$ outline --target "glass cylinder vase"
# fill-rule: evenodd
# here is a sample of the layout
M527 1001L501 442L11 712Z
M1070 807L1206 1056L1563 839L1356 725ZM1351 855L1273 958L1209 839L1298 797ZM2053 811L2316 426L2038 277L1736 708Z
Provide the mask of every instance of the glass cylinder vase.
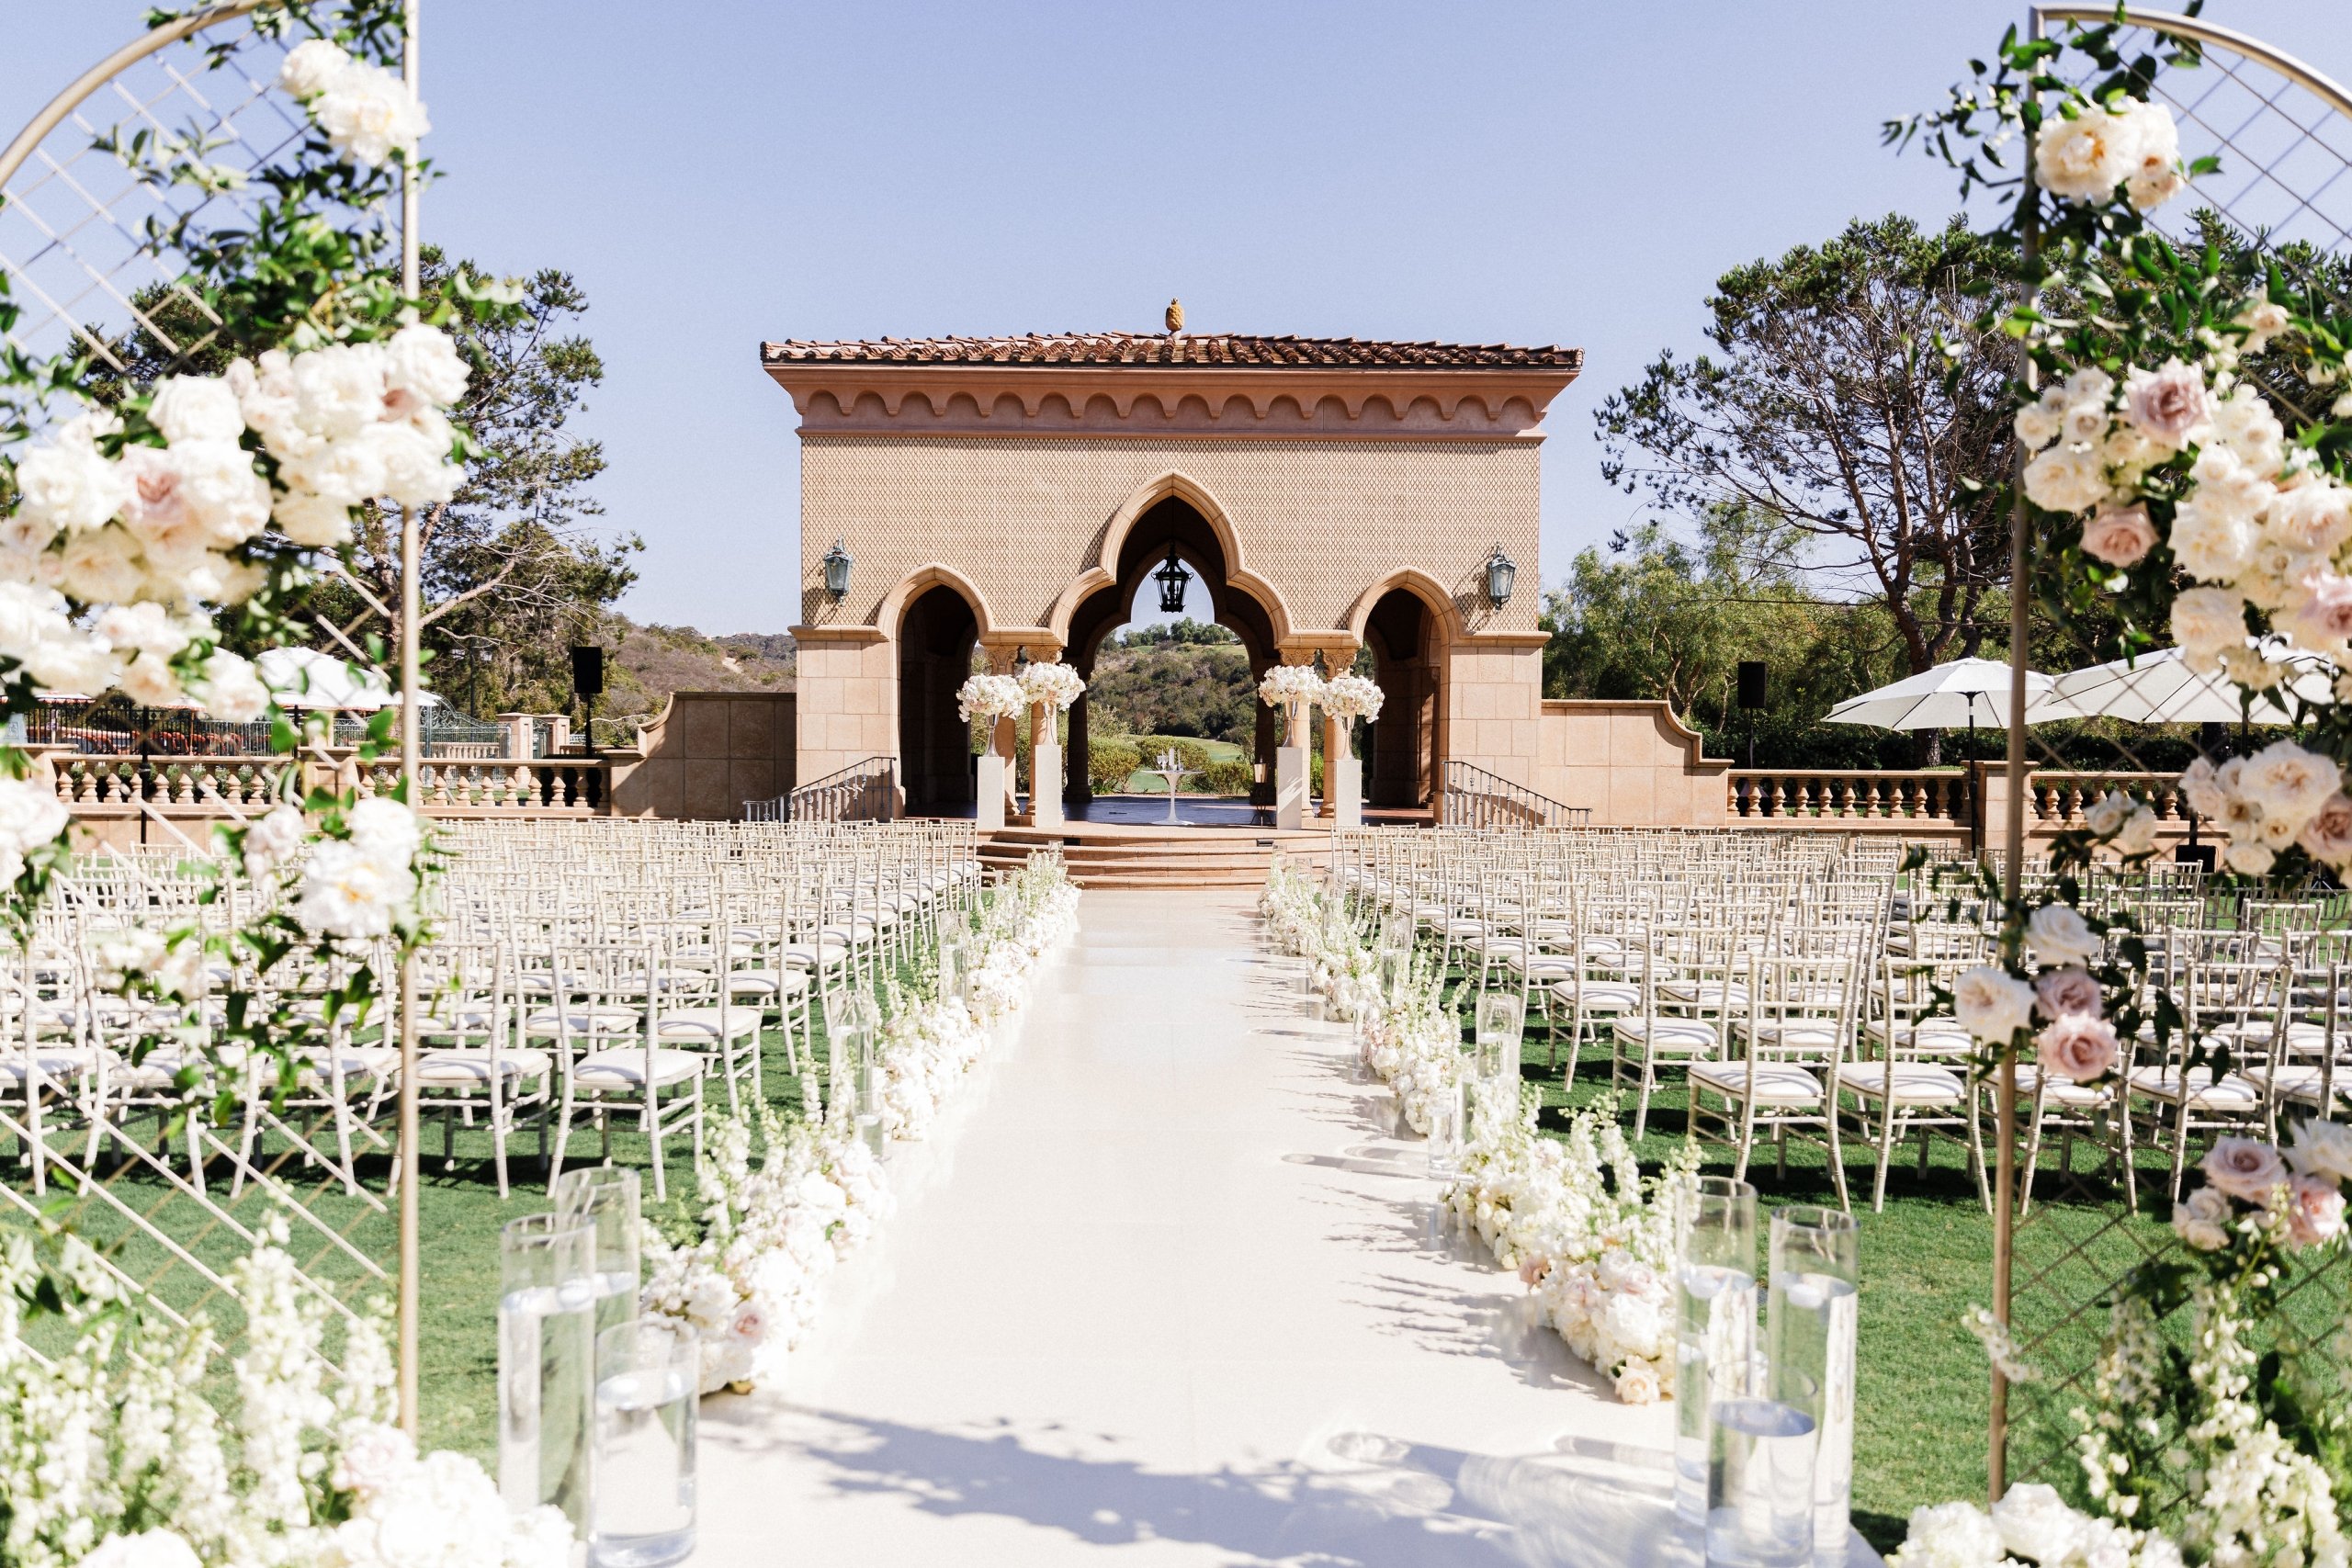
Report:
M1518 995L1495 990L1478 995L1475 1007L1474 1032L1476 1076L1483 1081L1514 1081L1519 1077L1521 1050L1523 1029L1523 1001Z
M1849 1539L1854 1408L1858 1323L1858 1227L1853 1216L1836 1209L1794 1205L1775 1210L1770 1227L1766 1337L1770 1397L1802 1412L1817 1429L1817 1453L1812 1469L1815 1503L1812 1560L1825 1568L1843 1568Z
M590 1434L594 1347L595 1226L582 1215L549 1213L511 1220L501 1231L502 1291L498 1311L499 1480L503 1498L517 1512L550 1504L563 1511L577 1534L587 1531L592 1471Z
M639 1319L605 1331L598 1337L594 1419L594 1463L599 1481L592 1511L590 1554L595 1568L661 1568L688 1557L694 1547L695 1520L696 1412L700 1347L698 1336L672 1319Z
M1695 1530L1707 1515L1713 1404L1719 1397L1746 1395L1755 1350L1757 1192L1751 1184L1719 1176L1699 1177L1677 1210L1675 1287L1677 1303L1675 1495L1678 1518Z
M636 1316L642 1277L640 1266L641 1184L639 1173L632 1168L602 1166L573 1168L558 1178L552 1195L556 1213L582 1217L593 1228L591 1279L595 1301L594 1328L598 1335Z

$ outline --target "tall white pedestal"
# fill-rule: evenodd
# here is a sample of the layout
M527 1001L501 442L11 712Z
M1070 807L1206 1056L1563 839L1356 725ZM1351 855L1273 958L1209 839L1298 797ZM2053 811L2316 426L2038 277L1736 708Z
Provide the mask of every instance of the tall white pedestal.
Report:
M985 832L1003 829L1006 825L1008 767L1006 759L992 751L978 756L977 767L977 819L978 829Z
M1033 827L1059 827L1064 821L1062 747L1057 743L1033 744L1031 814Z
M1363 820L1362 774L1362 759L1351 754L1339 758L1335 765L1327 758L1327 784L1336 804L1336 822L1338 827L1348 828L1361 827Z
M1309 750L1306 746L1284 746L1276 748L1275 827L1282 829L1299 829L1305 826L1308 814L1310 773L1309 768Z

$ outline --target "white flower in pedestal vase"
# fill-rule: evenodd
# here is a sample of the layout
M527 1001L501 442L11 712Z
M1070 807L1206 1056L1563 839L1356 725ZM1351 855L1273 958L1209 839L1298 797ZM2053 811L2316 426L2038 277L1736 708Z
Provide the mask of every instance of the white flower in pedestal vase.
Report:
M957 690L958 714L967 724L976 717L997 719L1016 716L1028 700L1019 680L1010 675L977 674L968 678Z
M1319 702L1326 713L1343 721L1377 719L1385 704L1385 694L1379 686L1368 678L1351 673L1343 673L1324 683Z
M1073 668L1061 662L1036 662L1025 666L1017 678L1025 699L1031 703L1044 704L1057 711L1069 708L1086 690L1086 683Z
M1317 704L1322 700L1326 683L1309 665L1278 665L1270 669L1257 688L1261 699L1270 706L1285 708L1296 704Z

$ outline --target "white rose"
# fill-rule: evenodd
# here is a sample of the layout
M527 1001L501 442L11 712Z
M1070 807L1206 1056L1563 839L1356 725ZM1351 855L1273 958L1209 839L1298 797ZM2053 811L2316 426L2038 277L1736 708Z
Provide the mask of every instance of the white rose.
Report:
M271 696L252 662L231 651L214 651L204 663L202 682L195 694L210 717L224 723L242 724L254 722L267 714Z
M2156 845L2158 820L2152 808L2144 804L2136 807L2112 839L2113 847L2123 856L2135 857L2153 852Z
M382 164L394 151L410 152L430 127L424 108L401 79L380 66L356 60L328 81L310 106L316 122L344 160L371 168Z
M428 505L450 501L463 477L463 469L446 460L451 446L446 420L438 441L433 433L409 422L378 423L361 438L370 444L384 473L379 493L404 505Z
M2352 1179L2352 1128L2337 1122L2312 1117L2295 1125L2286 1156L2289 1164L2299 1173L2340 1180Z
M248 872L254 876L266 875L271 868L287 861L300 846L308 834L308 822L301 810L289 804L281 804L247 829L243 840L243 852Z
M141 705L153 707L164 706L178 701L184 694L176 675L167 662L153 654L142 652L123 668L117 677L117 683L124 694Z
M97 452L91 433L95 426L77 419L61 431L51 443L33 448L20 460L16 472L19 509L56 532L89 531L102 527L129 503L130 492L127 477Z
M2102 936L2090 928L2081 914L2070 905L2053 902L2036 908L2027 922L2027 940L2037 954L2051 964L2087 963L2099 955L2104 944Z
M2343 774L2334 761L2282 739L2252 755L2239 777L2238 793L2262 807L2266 820L2284 818L2290 826L2290 832L2301 828L2340 787Z
M2204 656L2208 661L2223 649L2243 645L2247 635L2242 597L2223 588L2193 588L2181 592L2175 599L2171 621L2171 633L2185 653Z
M1614 1390L1620 1401L1629 1404L1644 1405L1657 1403L1661 1393L1660 1379L1656 1366L1647 1359L1634 1357L1627 1359L1614 1378Z
M173 446L191 442L237 442L246 428L236 394L223 379L213 377L176 375L161 380L152 397L148 419Z
M86 604L114 604L135 598L146 575L137 541L119 526L110 526L83 533L70 539L60 559L60 582L67 592Z
M2103 202L2136 166L2140 135L2132 114L2110 112L2098 105L2070 106L2075 115L2044 122L2035 145L2035 175L2041 187L2058 196L2085 202Z
M2038 507L2052 512L2070 513L2087 511L2108 497L2109 488L2098 453L2090 449L2069 446L2052 447L2036 456L2024 471L2024 486L2029 499Z
M40 642L70 630L63 599L52 590L22 583L0 582L0 654L22 661Z
M336 44L325 39L311 39L291 50L280 65L279 85L296 99L307 99L325 90L351 63L351 57Z
M37 683L51 690L95 696L112 685L122 660L106 643L70 629L32 648L22 660Z
M175 446L170 455L179 472L181 491L188 510L205 525L210 546L220 547L240 544L260 531L270 515L271 493L267 483L254 466L252 456L234 442L201 441Z
M330 548L346 542L353 536L349 502L305 491L294 491L279 498L275 510L275 519L289 542L305 548Z
M1888 1561L1892 1568L1993 1568L2002 1561L2004 1543L1997 1529L1983 1510L1964 1501L1920 1507L1911 1515L1906 1539Z
M2083 1539L2083 1518L2062 1500L2053 1487L2037 1483L2014 1483L1990 1509L1991 1517L2004 1547L2011 1555L2056 1568L2076 1551Z
M155 1529L132 1536L110 1535L81 1560L85 1568L202 1568L195 1551L185 1540L169 1529Z
M2250 519L2228 511L2202 504L2193 496L2178 504L2168 543L2180 568L2197 579L2224 581L2234 580L2249 567L2257 538Z
M57 799L52 787L38 780L0 778L0 841L18 852L28 852L55 840L65 831L71 817L62 804Z
M440 329L419 322L404 326L387 342L387 385L391 390L411 392L429 403L443 408L454 406L464 394L470 368L448 334Z
M1974 1038L1990 1043L2005 1043L2029 1023L2037 997L2031 986L1996 966L1980 965L1962 972L1954 982L1954 1004L1956 1019Z
M2177 129L2168 108L2161 104L2134 100L2129 106L2132 166L2127 178L2127 196L2136 209L2144 212L2167 201L2187 185L2179 155Z
M166 660L177 654L192 638L192 628L175 619L163 606L152 604L111 605L97 617L92 629L115 649L128 652L146 652Z
M2111 377L2096 366L2083 366L2074 370L2063 383L2057 383L2045 393L2045 399L2053 412L2062 412L2066 405L2086 402L2105 404L2112 397L2116 384Z
M337 344L300 354L289 361L288 371L296 417L304 431L334 442L356 435L380 415L385 391L386 354L379 345Z
M401 801L377 795L356 802L345 816L351 843L387 868L406 867L419 846L422 832L415 814Z
M2022 408L2014 418L2014 428L2017 438L2030 449L2037 451L2048 446L2058 437L2060 430L2058 419L2047 410L2037 403Z
M2276 856L2273 851L2257 840L2233 839L2223 852L2223 863L2229 870L2241 875L2256 876L2267 874L2274 866Z
M406 871L387 867L356 845L331 840L316 847L305 870L296 916L308 930L329 936L356 939L383 936L390 931L396 915L413 894L413 876Z

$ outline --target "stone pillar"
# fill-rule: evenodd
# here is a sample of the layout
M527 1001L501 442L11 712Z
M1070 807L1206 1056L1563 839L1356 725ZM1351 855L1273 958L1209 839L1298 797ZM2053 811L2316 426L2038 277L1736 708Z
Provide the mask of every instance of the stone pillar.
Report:
M532 756L535 725L531 715L520 712L502 712L495 716L506 731L504 758L514 761L529 761Z
M1057 739L1058 710L1049 703L1035 703L1031 709L1032 748L1032 786L1030 801L1032 825L1042 828L1061 826L1063 819L1062 750Z
M1326 712L1323 716L1323 753L1327 764L1318 816L1326 824L1336 824L1340 816L1339 763L1346 752L1345 725L1337 716Z
M571 721L567 715L557 714L535 716L547 720L548 738L548 750L550 756L560 754L569 747L571 739Z
M998 811L997 826L1002 827L1008 814L1019 812L1015 761L1017 747L1017 717L1008 715L997 719L990 737L991 754L998 759L997 781ZM1016 650L1002 648L989 649L992 673L1011 675ZM988 793L989 770L984 757L981 768L981 794L984 798Z
M1090 698L1083 694L1069 710L1067 747L1069 757L1064 798L1069 804L1081 807L1090 804L1092 798L1091 778ZM1081 671L1082 676L1091 680L1091 671Z

